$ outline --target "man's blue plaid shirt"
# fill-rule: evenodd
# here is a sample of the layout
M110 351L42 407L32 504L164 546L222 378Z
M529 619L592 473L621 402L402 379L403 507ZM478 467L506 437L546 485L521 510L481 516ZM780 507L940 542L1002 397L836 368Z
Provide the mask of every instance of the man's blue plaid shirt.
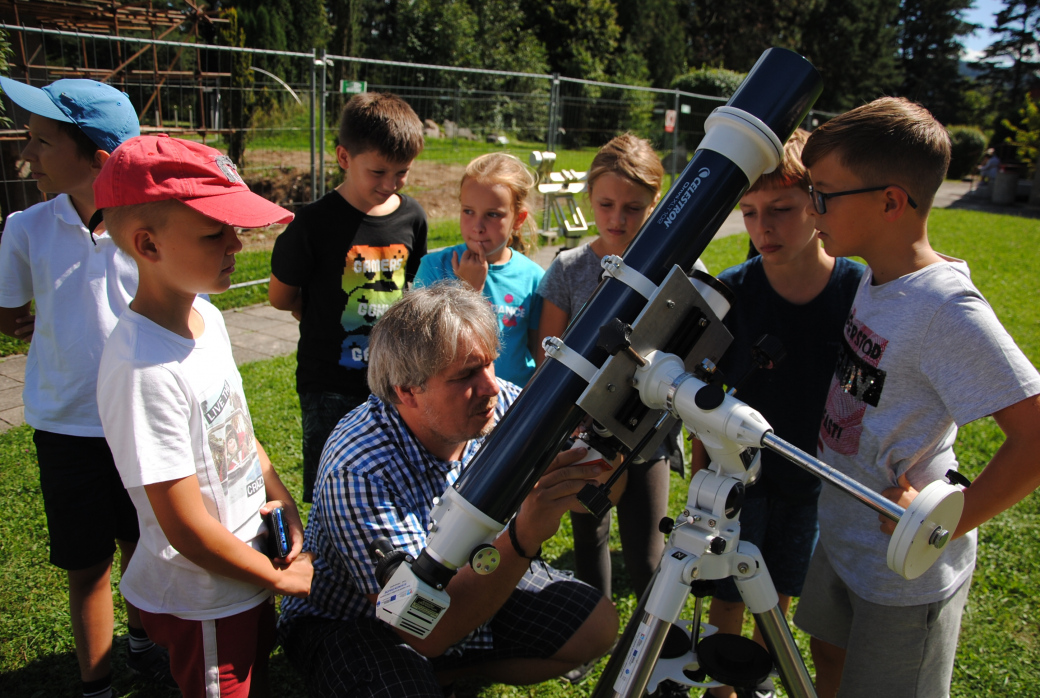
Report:
M365 596L380 591L375 575L375 560L369 552L370 543L379 536L386 536L397 549L403 549L417 558L426 543L427 526L434 499L455 482L484 439L470 440L459 461L445 462L436 457L415 439L395 408L370 395L369 400L345 416L334 429L323 451L303 548L315 554L313 581L308 599L283 598L279 623L284 627L303 616L344 620L375 616L375 607ZM498 379L500 393L494 416L496 424L521 391L511 383ZM486 627L480 627L464 641L466 648L491 649L491 636Z

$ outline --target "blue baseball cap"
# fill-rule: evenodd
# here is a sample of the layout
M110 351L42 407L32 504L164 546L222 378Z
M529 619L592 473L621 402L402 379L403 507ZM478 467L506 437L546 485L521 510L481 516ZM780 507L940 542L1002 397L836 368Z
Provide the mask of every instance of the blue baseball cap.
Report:
M92 80L82 79L62 79L40 89L6 77L0 77L0 88L18 105L29 112L58 121L74 124L102 150L111 153L125 140L140 135L139 121L128 95L109 85Z

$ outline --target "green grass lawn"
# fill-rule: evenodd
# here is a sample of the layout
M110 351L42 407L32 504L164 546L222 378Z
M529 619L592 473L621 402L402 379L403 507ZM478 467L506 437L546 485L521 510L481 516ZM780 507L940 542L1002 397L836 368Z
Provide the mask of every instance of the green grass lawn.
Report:
M24 426L0 435L0 501L5 502L5 515L0 518L0 559L6 578L0 589L0 694L15 696L78 696L77 670L69 624L64 574L47 564L48 544L31 431ZM1029 698L1037 694L1036 683L1040 668L1040 605L1033 599L1040 584L1040 499L1036 494L981 528L979 561L964 622L951 695L958 697L993 696ZM1033 264L1039 231L1035 221L963 211L941 210L932 213L931 236L937 250L971 261L974 280L1032 362L1040 364L1040 310ZM295 357L283 357L241 367L257 433L292 492L299 494L301 486L300 417L294 386ZM983 419L961 430L957 450L965 473L974 477L1003 439L992 419ZM457 684L459 697L468 696L588 696L597 674L576 688L555 680L531 687L514 688L472 681ZM131 683L124 666L125 614L117 610L115 685L118 695L139 697L176 695ZM744 259L747 236L735 236L711 243L703 259L716 272ZM272 659L273 696L302 696L299 678L279 652ZM624 574L617 536L613 536L615 601L625 621L636 603ZM547 557L558 566L568 567L572 559L569 521L565 519L558 534L544 546ZM687 485L673 475L670 512L680 511ZM808 657L806 637L795 632L804 656ZM248 266L242 255L236 274L244 274Z

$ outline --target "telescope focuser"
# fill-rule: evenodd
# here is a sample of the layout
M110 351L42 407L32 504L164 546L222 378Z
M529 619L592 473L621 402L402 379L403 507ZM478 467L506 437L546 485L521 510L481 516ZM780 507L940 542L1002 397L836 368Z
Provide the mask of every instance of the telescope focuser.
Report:
M405 551L400 549L395 549L388 538L381 536L374 539L370 546L370 553L378 559L375 570L376 578L381 587L386 585L387 581L391 578L401 563L406 562L410 564L414 561L413 557Z

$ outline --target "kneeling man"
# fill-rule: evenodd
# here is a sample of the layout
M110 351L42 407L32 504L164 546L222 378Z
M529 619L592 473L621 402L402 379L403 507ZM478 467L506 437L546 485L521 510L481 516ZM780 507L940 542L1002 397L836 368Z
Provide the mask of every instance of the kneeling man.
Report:
M324 447L303 548L313 552L314 577L308 599L284 599L279 629L288 658L305 675L312 696L426 696L442 698L454 677L477 672L499 683L529 684L555 677L606 652L616 637L619 622L612 605L597 589L531 561L543 542L556 533L562 513L577 505L575 496L585 482L601 474L604 466L575 464L585 452L580 448L560 454L524 501L515 519L516 544L505 531L494 543L503 558L496 572L480 577L467 566L459 570L446 589L454 601L429 637L419 640L376 619L375 604L379 591L369 546L379 535L416 557L424 547L432 502L455 482L480 445L519 393L519 387L496 378L493 364L499 349L496 318L482 295L458 284L445 283L409 292L382 316L370 336L368 380L372 396L340 421Z

